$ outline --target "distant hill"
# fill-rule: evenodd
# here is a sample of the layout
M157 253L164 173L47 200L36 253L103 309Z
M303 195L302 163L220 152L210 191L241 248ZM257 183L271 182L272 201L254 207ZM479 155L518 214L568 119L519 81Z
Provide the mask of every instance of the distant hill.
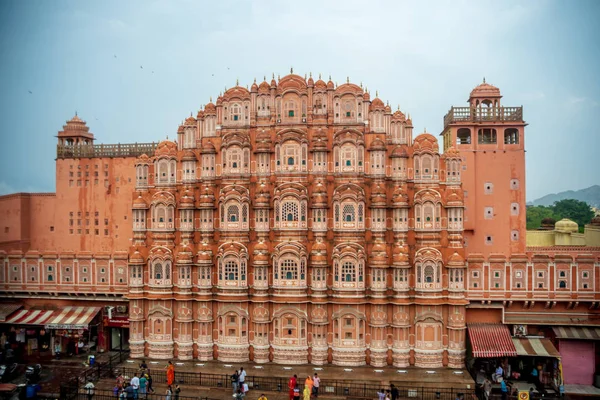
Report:
M574 199L588 203L591 207L600 208L600 185L595 185L584 189L573 191L566 191L555 194L549 194L533 201L527 204L529 205L540 206L540 205L549 206L560 200L569 199Z

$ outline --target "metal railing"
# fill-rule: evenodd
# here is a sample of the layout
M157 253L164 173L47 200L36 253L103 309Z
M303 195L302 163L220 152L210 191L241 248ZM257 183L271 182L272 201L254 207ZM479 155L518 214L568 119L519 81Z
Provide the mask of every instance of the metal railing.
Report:
M364 382L321 379L319 394L323 396L336 396L358 398L377 398L377 392L382 388L381 384L376 384L372 382ZM401 397L421 399L430 399L455 400L457 393L463 393L466 399L476 392L472 390L460 388L433 388L405 385L402 381L393 382L399 391ZM179 384L216 388L232 388L231 374L215 374L196 372L175 372L175 382ZM288 392L288 378L265 376L246 376L245 381L249 389L273 392ZM118 368L118 372L127 377L131 377L140 370L137 368ZM298 385L301 392L304 388L304 383L300 378Z
M137 157L145 154L150 157L152 157L159 143L150 143L115 144L85 145L57 145L57 159L74 158L104 158L127 157Z
M451 108L444 118L444 129L451 123L456 122L481 122L514 121L523 122L523 107L451 107Z

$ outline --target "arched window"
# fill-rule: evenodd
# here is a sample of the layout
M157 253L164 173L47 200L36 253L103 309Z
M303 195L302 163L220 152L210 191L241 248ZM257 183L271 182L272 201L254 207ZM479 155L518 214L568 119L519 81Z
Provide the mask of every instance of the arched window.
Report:
M246 259L233 255L229 255L219 259L219 272L218 277L220 286L228 286L241 287L246 286Z
M154 266L154 279L162 279L163 277L163 267L161 263L159 262L157 262Z
M427 262L417 264L417 288L424 289L441 289L440 278L440 265L432 261L425 261Z
M230 222L239 222L239 206L233 204L228 206L227 211L227 221Z
M306 152L307 154L306 144L293 140L287 140L283 143L276 146L276 163L278 171L286 171L293 172L306 170Z
M301 288L306 286L306 256L298 256L296 253L286 252L280 256L276 253L273 262L273 270L274 286L286 287Z
M150 271L150 285L158 286L167 285L171 285L171 262L167 260L163 260L157 259L149 266Z
M284 102L284 118L289 119L297 119L294 117L298 117L298 112L296 108L296 102L292 100L287 100L285 101Z
M470 144L471 142L471 130L468 128L459 128L457 132L457 144Z
M519 144L519 133L518 129L514 128L506 128L504 132L504 144Z
M170 230L174 229L174 207L170 205L165 205L160 203L153 206L153 210L152 227L153 230Z

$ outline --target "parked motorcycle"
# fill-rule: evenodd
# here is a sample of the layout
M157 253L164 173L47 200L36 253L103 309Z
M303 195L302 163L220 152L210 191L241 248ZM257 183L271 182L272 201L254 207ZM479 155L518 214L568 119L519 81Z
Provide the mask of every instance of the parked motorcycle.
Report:
M0 365L0 382L8 382L13 379L18 375L18 364L14 363L13 364L5 365Z
M42 368L40 364L35 364L37 365L27 366L26 370L25 375L28 381L32 383L36 383L40 381L41 377L41 372Z

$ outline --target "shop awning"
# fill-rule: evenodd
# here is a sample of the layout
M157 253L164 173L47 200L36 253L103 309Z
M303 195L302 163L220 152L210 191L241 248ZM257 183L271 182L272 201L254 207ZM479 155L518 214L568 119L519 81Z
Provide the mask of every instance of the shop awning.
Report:
M572 327L563 326L559 327L552 327L553 331L557 338L562 339L589 340L600 340L600 328L578 327Z
M0 304L0 322L5 322L7 318L8 317L16 311L23 307L19 304Z
M517 355L522 356L538 356L560 358L560 354L549 339L543 338L512 338L513 343L516 349Z
M517 355L515 347L511 338L510 332L507 326L500 324L492 324L477 323L473 324L468 324L468 330L474 357L479 358L512 357Z
M49 310L20 310L8 317L4 323L8 324L17 325L43 325L51 318L55 311Z
M47 321L45 325L47 329L87 329L90 323L100 310L100 307L73 307L69 306L60 309L54 312L54 314L51 319Z

